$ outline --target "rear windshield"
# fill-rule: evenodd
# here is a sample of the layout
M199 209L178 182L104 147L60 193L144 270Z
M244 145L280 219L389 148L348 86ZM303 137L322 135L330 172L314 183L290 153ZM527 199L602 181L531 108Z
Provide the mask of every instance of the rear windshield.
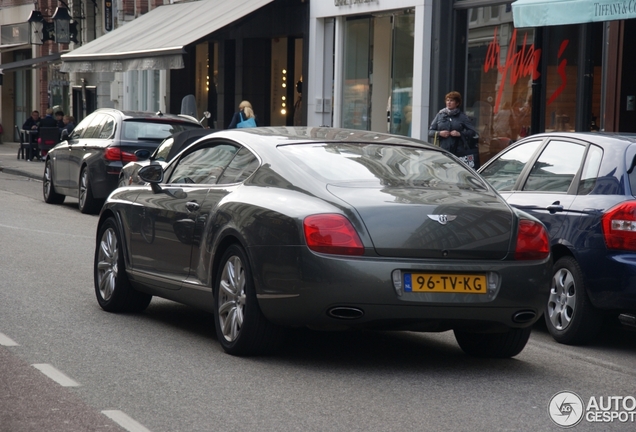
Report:
M463 165L438 151L397 145L393 146L378 144L327 143L319 144L288 145L279 147L280 151L294 163L313 176L331 184L350 183L372 183L381 186L402 186L425 187L448 189L487 189L485 182Z
M193 123L179 122L173 122L173 123L165 121L158 122L131 120L127 120L123 122L122 129L122 140L162 140L172 135L172 134L186 130L197 129L201 127Z

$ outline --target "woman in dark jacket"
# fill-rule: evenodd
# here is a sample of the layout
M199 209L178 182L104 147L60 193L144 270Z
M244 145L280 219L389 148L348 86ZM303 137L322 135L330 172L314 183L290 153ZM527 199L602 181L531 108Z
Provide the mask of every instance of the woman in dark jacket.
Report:
M440 110L432 122L429 129L429 137L434 138L437 132L440 147L457 155L457 150L468 145L477 132L469 118L460 108L462 101L460 92L452 91L446 95L445 99L446 103L446 107Z

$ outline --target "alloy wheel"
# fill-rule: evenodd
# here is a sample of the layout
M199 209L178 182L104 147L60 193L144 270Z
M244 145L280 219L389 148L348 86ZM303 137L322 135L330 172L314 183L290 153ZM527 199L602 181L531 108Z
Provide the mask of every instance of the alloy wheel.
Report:
M110 299L115 289L118 271L118 263L119 249L116 235L114 229L110 228L104 232L100 241L97 263L97 268L98 288L101 296L106 302Z
M231 342L237 339L244 322L244 311L246 300L246 294L245 289L246 285L245 270L241 259L237 256L233 254L226 262L224 266L219 285L218 300L218 311L219 323L224 337L227 341Z
M43 185L45 193L45 197L50 197L51 193L52 180L51 177L51 169L50 162L47 161L46 166L45 164L44 179L44 183Z
M88 181L88 173L86 169L82 171L80 182L79 201L79 207L82 208L85 206L87 197Z
M553 275L547 309L550 321L556 330L563 331L571 324L575 311L576 295L576 289L574 277L570 271L565 268L561 268Z

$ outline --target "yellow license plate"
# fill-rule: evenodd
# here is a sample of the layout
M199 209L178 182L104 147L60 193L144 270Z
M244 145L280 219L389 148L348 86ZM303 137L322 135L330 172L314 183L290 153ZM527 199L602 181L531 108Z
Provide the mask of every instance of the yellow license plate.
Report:
M477 294L487 294L487 282L486 275L480 274L455 274L433 273L404 273L404 290L407 292L433 292L454 293Z

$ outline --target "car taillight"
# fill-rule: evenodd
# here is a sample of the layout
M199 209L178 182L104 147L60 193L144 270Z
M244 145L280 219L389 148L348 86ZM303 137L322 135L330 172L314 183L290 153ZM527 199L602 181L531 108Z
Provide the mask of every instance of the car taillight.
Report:
M134 153L131 153L123 151L118 147L108 147L104 154L104 159L108 161L121 161L125 163L137 161L137 158Z
M364 248L360 239L357 233L347 218L338 214L320 214L306 217L303 223L306 242L309 248L316 252L331 254L348 255L363 255Z
M602 216L602 226L605 242L608 249L632 250L636 250L636 201L631 201L619 204L609 210Z
M550 251L549 240L547 232L543 225L537 222L531 220L521 219L519 223L515 253L515 260L538 260L547 258Z

